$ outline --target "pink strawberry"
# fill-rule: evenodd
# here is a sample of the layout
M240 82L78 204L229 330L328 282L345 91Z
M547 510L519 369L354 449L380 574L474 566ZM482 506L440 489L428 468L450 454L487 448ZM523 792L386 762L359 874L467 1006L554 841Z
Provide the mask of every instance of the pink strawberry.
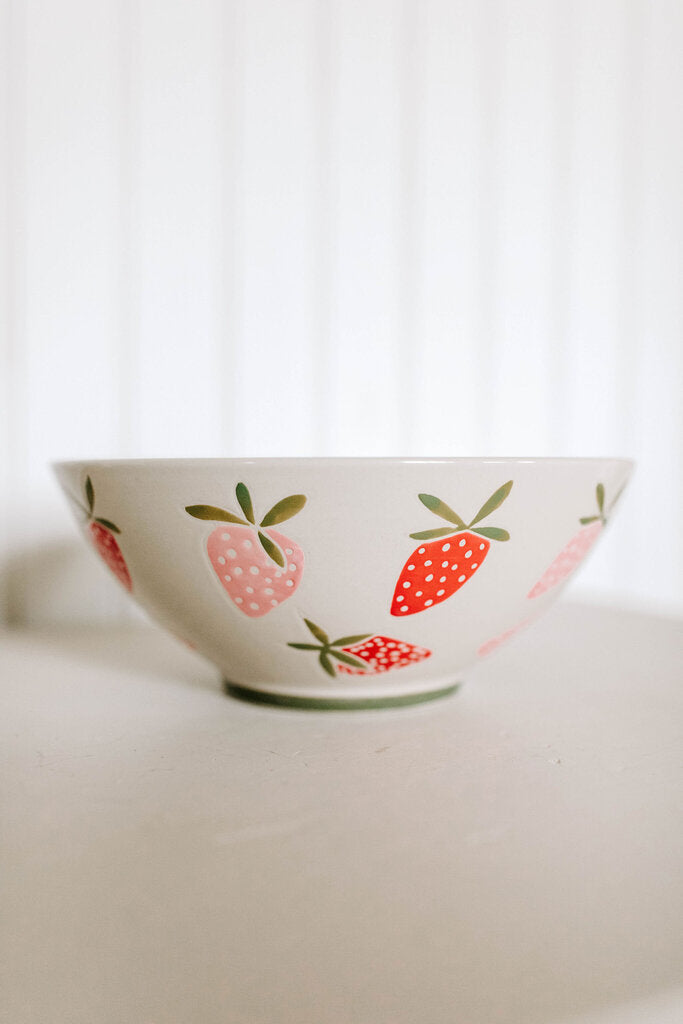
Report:
M459 589L482 564L490 548L490 540L507 541L510 533L497 527L473 527L499 507L510 493L514 481L508 481L492 494L468 525L451 508L438 498L428 494L419 494L420 501L437 515L453 525L411 534L412 539L424 541L407 560L397 582L391 605L391 614L395 616L416 614L444 601Z
M484 657L491 653L529 625L531 620L527 618L497 636L487 641L480 646L477 652L479 657Z
M527 595L530 599L538 597L570 576L586 556L597 540L608 520L604 509L605 495L604 485L600 482L596 488L598 514L580 518L581 528L565 546ZM610 514L621 494L620 490L611 503L608 510Z
M91 535L93 545L104 562L127 590L132 593L132 583L130 574L115 535L120 533L120 529L109 520L94 516L95 492L90 476L85 481L85 495L87 503L87 508L76 502L87 516L88 530Z
M330 675L334 677L337 672L353 675L374 675L394 669L413 665L431 656L429 649L379 635L367 634L347 636L331 641L327 633L310 620L304 619L307 627L318 643L291 643L287 645L297 650L317 651L320 665ZM335 666L333 659L340 663Z
M301 580L304 564L303 552L297 544L279 532L269 528L292 517L302 509L306 501L304 495L290 495L274 505L257 526L249 491L242 482L236 486L236 497L245 518L215 506L203 505L186 506L186 511L196 519L222 523L208 536L207 549L210 561L220 582L237 608L249 617L260 617L271 611L294 593Z

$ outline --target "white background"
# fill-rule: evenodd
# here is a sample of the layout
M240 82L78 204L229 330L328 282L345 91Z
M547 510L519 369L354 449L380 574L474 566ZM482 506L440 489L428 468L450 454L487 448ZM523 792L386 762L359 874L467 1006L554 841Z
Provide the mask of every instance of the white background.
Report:
M0 618L27 623L121 617L125 603L79 541L46 463L56 458L114 456L370 454L633 455L640 465L621 512L578 585L585 593L670 611L683 609L683 196L683 5L677 0L235 0L3 0L0 16Z

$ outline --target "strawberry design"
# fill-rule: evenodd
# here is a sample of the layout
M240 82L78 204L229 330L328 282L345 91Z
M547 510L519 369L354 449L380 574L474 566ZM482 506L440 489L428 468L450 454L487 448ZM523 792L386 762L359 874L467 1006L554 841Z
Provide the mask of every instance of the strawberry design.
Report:
M207 550L210 562L221 584L238 610L250 617L260 617L271 611L294 593L302 578L304 558L301 548L287 537L271 527L293 517L307 502L304 495L291 495L276 503L257 525L249 492L244 483L237 483L236 496L244 517L214 506L206 505L187 506L185 511L196 519L221 523L208 537Z
M527 597L531 599L538 597L570 576L586 556L597 540L608 520L605 510L605 489L603 484L599 483L596 488L596 495L598 514L580 518L581 529L569 541L529 592ZM611 513L622 492L623 487L609 505L608 512Z
M318 643L291 643L287 645L297 650L317 651L319 663L326 673L335 678L337 672L352 675L376 675L397 668L406 667L417 663L431 656L431 651L425 648L403 642L395 639L374 634L366 634L347 636L332 641L326 632L310 620L304 619L305 624Z
M531 620L527 618L495 637L487 641L479 647L477 653L479 657L484 657L491 653L529 625Z
M509 494L513 484L511 479L494 492L468 524L446 504L435 496L421 493L418 498L431 511L452 525L410 534L411 538L425 542L418 547L407 560L398 579L392 601L391 614L397 616L416 614L444 601L464 585L481 565L488 554L491 540L508 541L510 534L499 527L476 526L501 505Z
M87 508L77 501L76 503L86 516L87 528L91 536L93 545L102 559L124 587L132 593L132 583L130 575L115 535L121 534L119 528L111 521L94 515L95 497L94 489L90 476L87 476L84 489Z

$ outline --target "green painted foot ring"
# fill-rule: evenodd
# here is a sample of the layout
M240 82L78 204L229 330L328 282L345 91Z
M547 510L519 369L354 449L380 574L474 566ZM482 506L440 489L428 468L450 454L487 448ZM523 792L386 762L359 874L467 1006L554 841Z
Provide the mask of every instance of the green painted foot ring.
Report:
M224 686L225 693L237 699L259 704L309 710L350 710L379 709L408 706L427 702L451 695L459 689L459 682L436 690L412 694L394 696L344 699L340 698L324 698L292 696L257 690L231 683L225 679Z

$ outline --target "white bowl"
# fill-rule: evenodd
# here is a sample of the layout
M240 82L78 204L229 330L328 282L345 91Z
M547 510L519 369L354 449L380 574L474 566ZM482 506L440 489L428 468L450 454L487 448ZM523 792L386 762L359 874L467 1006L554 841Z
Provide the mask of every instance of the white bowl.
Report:
M606 458L303 459L111 460L58 463L55 471L90 543L149 615L217 665L234 694L301 706L377 706L423 700L452 691L470 665L545 611L598 538L633 468L630 460Z

